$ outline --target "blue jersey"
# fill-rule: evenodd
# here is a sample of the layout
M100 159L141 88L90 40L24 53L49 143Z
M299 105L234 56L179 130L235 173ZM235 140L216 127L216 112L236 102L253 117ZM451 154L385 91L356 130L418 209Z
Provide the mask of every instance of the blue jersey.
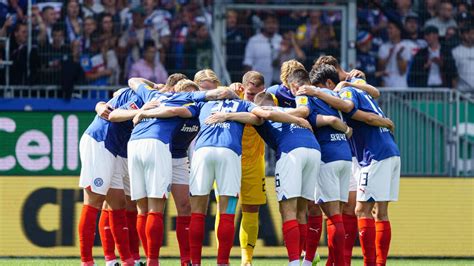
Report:
M400 156L400 153L391 133L387 128L377 127L371 126L361 122L349 118L348 123L353 129L353 134L352 139L354 140L356 157L362 167L370 164L373 159L379 161L394 156ZM351 100L354 104L354 109L346 116L351 117L358 110L373 113L383 117L385 116L381 109L371 96L364 91L349 87L347 87L341 90L340 95L343 100Z
M279 159L282 153L288 153L294 149L303 147L321 150L319 144L314 135L310 130L299 126L295 124L283 123L267 120L261 125L255 127L260 136L264 139L268 146L275 150L277 159ZM273 109L284 112L284 108L276 107Z
M126 121L117 123L113 123L106 120L97 115L96 116L90 126L86 129L85 134L87 134L99 142L104 141L105 148L109 150L115 156L119 155L125 158L127 157L127 143L130 137L131 132L133 128L133 124L132 121ZM120 109L135 110L141 108L143 101L132 90L127 88L107 103L115 109Z
M234 121L227 121L210 125L205 124L205 120L214 112L225 112L229 113L242 112L249 112L256 106L252 103L247 101L237 100L223 100L221 101L213 101L197 103L188 107L193 114L193 117L199 117L200 125L201 129L197 137L195 149L196 150L202 147L222 147L231 149L240 156L242 152L242 136L245 124Z
M200 129L200 123L198 118L190 118L192 119L187 119L183 121L182 125L179 125L175 130L172 141L171 148L172 158L183 158L187 157L188 153L187 153L189 146L192 141L197 135Z
M157 139L166 144L170 144L175 129L183 124L183 119L178 117L174 117L172 118L151 118L143 119L133 130L130 140L147 139ZM150 86L140 85L136 92L145 102L153 101L155 100L160 101L162 106L184 106L195 101L197 102L205 100L206 92L201 92L191 93L193 92L171 94L167 93L161 93L155 90L151 90Z
M266 89L266 92L271 94L273 97L275 104L276 105L282 107L288 107L295 108L296 106L295 101L295 97L292 93L289 88L288 88L282 84L278 85L274 85Z
M306 106L310 111L308 118L308 120L313 126L315 136L321 146L321 158L322 162L327 163L340 160L351 161L351 152L350 147L347 141L346 135L342 132L336 130L330 126L317 127L317 114L342 118L342 116L339 111L331 107L325 102L315 97L299 96L296 99L297 107ZM320 89L325 93L338 97L336 93L327 89Z

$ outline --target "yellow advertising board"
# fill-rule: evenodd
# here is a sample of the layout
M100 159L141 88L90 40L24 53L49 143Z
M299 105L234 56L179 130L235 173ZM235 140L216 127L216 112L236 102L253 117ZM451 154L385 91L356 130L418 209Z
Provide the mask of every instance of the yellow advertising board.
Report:
M38 176L26 177L5 176L0 178L0 256L79 256L78 244L77 225L81 209L82 191L77 187L78 178L73 176L51 177ZM389 215L392 222L392 242L390 252L391 256L474 256L474 178L402 178L401 182L400 201L391 205ZM273 178L268 178L267 183L268 204L262 208L260 233L255 256L286 256L286 251L283 246L280 218L274 188ZM161 255L166 256L180 256L175 234L175 223L176 211L171 198L165 213L165 237ZM215 256L217 252L214 235L214 217L216 206L213 201L209 209L203 255L208 256ZM237 231L232 255L240 256ZM97 234L94 255L100 256L102 252ZM323 255L327 254L326 242L322 238L319 253ZM360 247L355 247L354 255L360 255ZM241 217L237 215L236 225Z

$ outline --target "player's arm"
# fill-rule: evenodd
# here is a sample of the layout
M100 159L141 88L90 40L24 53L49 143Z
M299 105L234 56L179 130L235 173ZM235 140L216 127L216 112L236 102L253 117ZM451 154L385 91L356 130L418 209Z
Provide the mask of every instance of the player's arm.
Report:
M216 89L207 91L205 95L205 100L208 101L216 100L233 99L237 99L239 98L237 94L232 90L226 87L221 87Z
M193 115L191 111L186 107L166 107L162 106L162 107L157 108L144 111L141 111L134 116L133 121L135 125L139 123L142 119L147 118L169 118L174 117L189 118L193 117Z
M271 120L276 122L287 123L296 124L299 126L312 130L312 128L308 121L306 119L299 117L297 117L285 112L276 111L272 108L257 107L251 110L251 112L261 118L267 120Z
M345 133L348 137L352 136L352 128L350 127L346 124L340 119L334 116L322 115L318 114L316 118L316 127L330 126L336 130Z
M365 82L354 82L352 83L347 81L343 81L337 84L335 91L339 91L341 89L345 87L353 87L364 91L368 93L372 98L376 99L380 97L380 92L378 89L371 85Z
M351 119L357 120L358 121L363 122L369 125L379 127L383 127L387 128L391 131L394 132L395 128L395 126L393 122L389 119L383 117L376 114L359 110L358 110L352 115Z
M235 121L243 124L258 125L256 126L263 124L263 120L255 115L251 113L247 112L237 112L229 113L221 112L218 112L211 114L205 121L206 124L210 124L221 123L230 120Z
M101 117L107 120L109 119L109 116L112 111L113 111L113 107L108 104L108 103L101 101L96 104L95 109L96 113Z
M317 87L311 86L306 85L301 87L300 88L297 93L299 95L304 95L313 96L317 97L325 102L332 107L345 113L347 113L351 112L354 108L354 104L352 101L348 100L342 100L342 99L325 93L316 88Z
M159 84L155 84L155 83L143 78L133 77L135 78L131 78L128 80L128 84L131 89L135 91L138 90L139 86L144 84L154 89L159 89Z
M290 115L302 118L306 118L309 116L310 112L309 108L306 106L299 106L295 108L291 108L285 109L285 112Z
M160 101L151 101L144 104L141 109L134 109L130 110L121 108L118 108L112 111L109 116L109 121L114 122L122 122L126 121L131 120L139 113L143 111L148 110L155 108L156 108L160 105Z

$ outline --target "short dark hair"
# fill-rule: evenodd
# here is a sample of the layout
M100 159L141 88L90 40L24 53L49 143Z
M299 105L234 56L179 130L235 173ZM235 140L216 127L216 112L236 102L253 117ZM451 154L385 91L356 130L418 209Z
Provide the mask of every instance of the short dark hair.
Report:
M41 11L41 13L43 13L48 10L53 10L54 12L54 8L52 6L48 5L46 6L44 6Z
M263 21L265 21L269 19L272 19L278 21L278 18L276 14L272 12L268 12L268 13L264 15Z
M21 23L17 23L14 28L14 32L18 32L22 26L28 27L27 26L27 24L23 22L19 22Z
M145 40L143 47L143 51L145 51L149 48L152 47L156 47L154 40Z
M64 32L64 27L59 23L55 23L52 27L52 32L56 32L60 31Z
M287 83L290 85L293 83L295 83L299 85L307 84L310 83L310 80L308 72L304 69L296 69L289 74L287 79Z
M465 25L460 29L460 33L463 34L468 32L474 29L474 25L473 25L470 23L469 23Z
M310 75L311 84L313 85L320 84L325 84L328 79L335 83L333 84L338 84L339 82L339 78L338 73L335 67L331 65L327 64L323 64L318 67L311 70Z

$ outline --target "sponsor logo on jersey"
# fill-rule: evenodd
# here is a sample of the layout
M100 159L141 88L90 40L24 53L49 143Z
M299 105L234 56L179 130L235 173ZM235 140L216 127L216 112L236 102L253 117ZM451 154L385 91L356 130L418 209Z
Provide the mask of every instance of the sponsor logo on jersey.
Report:
M187 126L185 123L181 129L182 132L186 132L190 133L199 131L199 126L195 125L191 126Z

